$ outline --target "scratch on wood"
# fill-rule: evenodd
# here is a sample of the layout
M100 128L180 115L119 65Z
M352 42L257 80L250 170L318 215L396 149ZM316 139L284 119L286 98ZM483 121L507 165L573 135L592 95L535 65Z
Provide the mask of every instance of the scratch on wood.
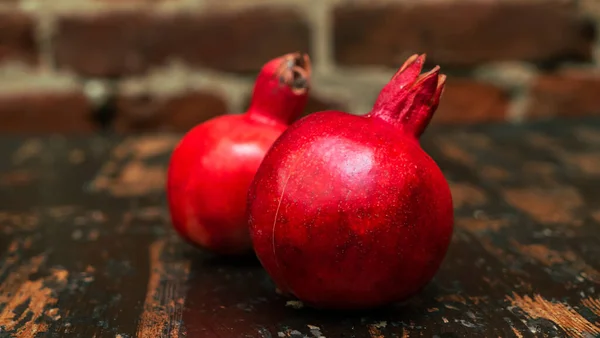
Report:
M582 304L588 308L598 316L600 316L600 300L593 298L589 297L587 298L582 300Z
M515 337L519 338L523 338L523 334L522 336L521 332L517 331L519 330L513 327L511 327L512 330L515 335Z
M184 292L183 287L189 273L190 264L189 261L178 261L170 257L165 258L165 256L173 256L173 248L169 248L165 239L154 242L149 248L150 264L150 276L147 287L147 292L142 315L137 331L137 336L150 338L161 337L179 337L180 325L181 325L184 302Z
M522 211L541 223L566 223L573 224L574 214L575 209L583 205L583 199L577 190L571 187L564 186L552 189L533 189L529 188L525 189L509 189L504 191L504 195L508 203Z
M565 251L561 252L550 249L543 245L535 244L524 245L512 240L511 244L523 254L546 266L552 266L556 264L565 264L573 270L579 272L581 272L584 277L589 280L596 283L600 283L600 272L586 263L582 258L577 256L573 251Z
M551 302L543 298L538 293L532 297L526 296L522 297L514 293L512 297L508 296L507 298L512 304L522 309L530 318L534 319L541 318L549 320L553 322L567 333L570 337L581 337L587 334L600 334L600 328L587 320L574 310L566 305L561 303Z
M487 198L484 192L479 188L473 185L466 183L449 182L450 187L455 208L460 208L464 206L481 206L487 202Z
M446 295L438 297L435 299L439 302L455 302L459 303L466 304L466 300L463 296L456 294L452 294L450 295Z

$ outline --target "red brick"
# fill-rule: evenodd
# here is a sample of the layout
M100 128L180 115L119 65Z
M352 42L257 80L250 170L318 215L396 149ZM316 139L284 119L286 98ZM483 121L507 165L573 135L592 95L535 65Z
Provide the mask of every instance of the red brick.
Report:
M149 67L146 57L150 41L145 41L144 34L153 27L145 14L138 12L131 12L123 13L119 12L102 15L72 16L61 18L58 22L57 32L54 43L56 60L59 65L74 69L81 74L89 76L101 76L112 77L143 72Z
M464 124L484 122L496 122L505 120L509 104L509 94L503 90L491 84L468 79L454 78L448 78L445 89L440 104L431 123L450 124Z
M37 60L37 48L35 36L35 22L30 16L22 12L16 11L4 11L0 12L0 61L13 60L19 60L28 63L35 63Z
M6 92L0 94L0 132L36 132L51 133L74 132L89 132L95 130L96 126L93 121L91 104L83 93L77 91L71 92L40 92L33 91L29 92L10 93Z
M527 117L533 119L550 117L555 116L575 116L600 115L600 71L574 70L567 70L554 74L545 74L538 77L534 82L530 91L530 99L526 114Z
M144 4L152 4L157 3L175 1L179 1L177 0L93 0L96 2L102 2L110 4L118 4L116 5L127 4L135 3Z
M116 76L140 73L154 65L160 65L172 59L182 60L194 66L205 67L234 72L254 72L260 69L267 60L292 51L309 51L309 27L296 12L284 9L255 8L241 11L217 12L197 14L162 15L139 11L97 14L92 16L70 16L61 18L58 22L56 41L56 59L60 66L71 68L83 75L100 76Z
M503 60L523 60L537 62L546 62L564 58L591 59L594 30L588 22L579 17L573 2L557 0L537 1L464 1L426 1L409 3L352 5L345 3L334 10L334 55L339 63L347 65L365 65L372 64L398 66L408 54L426 52L431 63L459 66L470 66L485 62Z
M196 125L209 119L228 112L227 103L221 98L214 94L207 92L198 91L184 93L165 98L151 96L147 94L133 95L121 95L117 100L116 108L117 110L113 128L119 132L160 131L187 131Z

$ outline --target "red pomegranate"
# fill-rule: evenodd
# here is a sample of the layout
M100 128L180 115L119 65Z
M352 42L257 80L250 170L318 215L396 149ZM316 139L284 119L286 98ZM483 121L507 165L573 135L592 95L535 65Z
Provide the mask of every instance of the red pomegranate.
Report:
M293 119L297 117L305 107L311 71L309 58L307 54L291 53L274 59L265 64L256 80L249 109L243 114L228 114L211 119L191 129L182 139L172 153L167 174L167 198L173 226L180 235L192 243L219 254L240 254L252 249L246 219L247 194L248 188L267 150Z
M322 308L353 309L376 307L402 300L416 293L433 278L447 252L453 229L453 205L448 183L434 160L421 149L419 139L437 108L444 86L446 76L439 74L439 66L420 76L425 56L413 55L399 70L381 92L371 112L362 117L338 111L325 111L312 114L291 125L274 144L267 154L256 175L249 191L249 225L255 251L264 267L281 291L295 296L310 306Z

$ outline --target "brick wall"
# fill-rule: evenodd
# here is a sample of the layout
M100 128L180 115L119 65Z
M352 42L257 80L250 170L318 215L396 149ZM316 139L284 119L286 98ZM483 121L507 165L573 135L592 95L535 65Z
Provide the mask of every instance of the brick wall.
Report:
M414 52L427 52L430 65L439 64L450 77L434 123L518 122L533 119L600 114L600 39L596 33L600 20L600 0L398 0L394 1L318 0L0 0L0 131L91 131L109 128L121 132L148 130L186 130L195 124L218 114L243 111L247 106L252 84L258 68L269 59L291 51L308 51L313 59L314 75L312 94L306 113L331 108L339 108L361 114L369 110L378 92L405 58Z

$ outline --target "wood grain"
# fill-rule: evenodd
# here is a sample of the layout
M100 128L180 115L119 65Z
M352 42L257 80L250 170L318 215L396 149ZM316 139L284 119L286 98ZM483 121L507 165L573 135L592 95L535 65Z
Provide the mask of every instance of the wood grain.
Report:
M516 126L495 125L448 128L434 125L423 137L423 146L443 170L450 183L455 202L456 226L449 253L433 281L420 293L404 303L368 312L338 312L316 311L278 293L255 257L219 258L183 243L170 227L163 188L168 158L180 135L166 134L132 136L60 137L0 136L0 147L0 199L0 337L234 337L506 337L600 337L600 162L600 119L542 122Z

